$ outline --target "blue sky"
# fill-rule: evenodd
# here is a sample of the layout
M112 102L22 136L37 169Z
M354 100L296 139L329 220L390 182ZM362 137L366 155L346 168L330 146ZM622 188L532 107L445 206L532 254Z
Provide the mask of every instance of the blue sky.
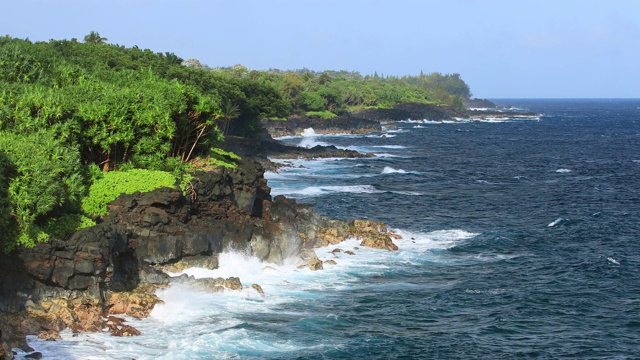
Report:
M97 31L111 43L148 48L156 52L173 52L183 58L195 58L212 67L242 64L252 69L297 69L305 67L314 70L352 70L367 74L403 75L423 72L459 73L470 86L474 96L485 98L600 98L625 97L640 98L640 0L293 0L2 0L0 7L0 34L37 41L77 38L81 40L90 31Z

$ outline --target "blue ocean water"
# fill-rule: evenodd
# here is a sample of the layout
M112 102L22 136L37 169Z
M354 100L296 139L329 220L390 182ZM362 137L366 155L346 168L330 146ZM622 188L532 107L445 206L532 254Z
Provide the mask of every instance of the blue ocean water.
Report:
M320 213L340 219L363 218L386 222L405 239L395 241L400 248L397 252L361 248L356 240L316 251L321 259L334 259L338 264L317 273L285 265L269 267L239 254L223 254L219 271L189 270L195 276L239 276L244 284L260 283L268 297L262 299L250 291L212 295L181 287L171 287L160 294L166 303L157 306L149 319L131 321L144 335L123 339L102 334L64 335L64 341L46 342L31 338L31 345L51 358L92 359L256 359L470 359L535 358L640 359L640 100L498 100L496 102L543 114L540 118L520 118L438 123L420 119L388 124L382 133L353 136L314 136L310 129L305 137L282 139L290 143L308 145L323 143L378 154L370 159L295 160L279 173L267 175L274 194L283 194L314 205ZM355 255L329 252L337 247L354 251Z

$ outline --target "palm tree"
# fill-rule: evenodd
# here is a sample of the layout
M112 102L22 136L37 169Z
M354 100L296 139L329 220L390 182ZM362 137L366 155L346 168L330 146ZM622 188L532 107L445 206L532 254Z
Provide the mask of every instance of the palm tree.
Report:
M236 104L232 104L229 100L223 102L221 108L221 112L222 114L221 119L223 123L221 131L222 130L224 135L228 135L231 121L239 117L241 113L239 108Z
M171 52L165 52L164 57L168 64L171 65L177 65L181 64L184 60L179 57L175 54Z
M98 32L92 31L89 34L84 37L84 42L86 43L101 44L105 44L108 39L100 36Z

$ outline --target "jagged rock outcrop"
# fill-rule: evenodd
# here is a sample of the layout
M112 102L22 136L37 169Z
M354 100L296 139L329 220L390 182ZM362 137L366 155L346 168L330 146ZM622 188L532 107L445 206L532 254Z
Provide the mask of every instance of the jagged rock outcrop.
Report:
M465 108L470 109L470 108L479 109L494 109L496 108L496 104L491 101L487 99L481 99L475 98L473 99L467 99L463 100L463 105L464 103Z
M155 288L169 285L169 276L160 271L159 266L173 264L182 259L193 257L202 263L217 264L217 258L206 261L202 259L226 249L248 250L255 229L263 227L263 203L271 200L262 169L256 162L247 161L240 164L236 171L222 171L199 174L192 182L191 192L185 197L179 189L164 188L143 194L123 195L109 205L109 214L96 226L79 231L66 240L54 239L30 249L24 249L8 254L0 254L0 328L6 346L29 349L24 341L24 334L36 334L42 331L58 331L68 327L76 331L102 331L106 326L106 314L126 314L137 317L146 317L158 300L153 293ZM266 235L271 241L277 234Z
M310 148L288 145L273 139L267 132L263 132L255 138L244 138L227 136L221 146L225 150L233 152L241 156L254 158L266 169L272 171L276 171L280 165L271 161L270 159L291 159L304 158L308 159L321 158L356 158L371 157L375 155L349 150L341 149L332 145L328 146L324 146L318 145Z
M381 223L368 220L354 220L350 222L350 228L354 237L362 239L361 246L364 246L392 251L398 250L397 245L393 243L392 238L400 238L399 236L388 231L386 224Z
M392 109L366 109L353 113L352 116L367 119L378 121L398 121L410 119L417 120L427 119L436 121L441 120L446 120L456 118L466 118L467 114L463 111L459 111L447 106L440 106L431 104L411 103L403 103L397 105Z
M70 328L74 331L101 331L107 329L117 336L137 335L137 330L108 315L126 314L138 318L147 317L159 299L153 292L174 282L185 282L204 291L239 290L243 288L240 279L196 279L186 276L171 278L165 272L178 272L192 266L216 268L218 263L217 253L229 250L244 252L267 262L278 264L288 260L313 270L322 269L323 263L316 256L313 248L338 243L349 237L363 238L363 244L392 250L387 229L382 224L371 222L343 222L318 215L310 205L299 204L280 195L272 199L260 165L252 161L240 162L237 170L223 170L199 174L190 184L190 191L185 195L177 188L162 188L148 193L124 195L109 204L109 213L98 225L79 231L66 240L54 239L30 249L24 249L8 254L0 254L0 337L6 358L7 350L15 347L30 350L24 338L25 334L35 334L47 339L55 339L60 330ZM253 288L262 295L261 288Z
M348 115L342 115L331 119L324 119L316 117L298 116L293 116L284 121L280 120L263 120L262 125L272 137L295 136L301 136L305 129L312 128L316 134L360 134L381 131L381 127L379 122L370 120L368 118L356 117Z

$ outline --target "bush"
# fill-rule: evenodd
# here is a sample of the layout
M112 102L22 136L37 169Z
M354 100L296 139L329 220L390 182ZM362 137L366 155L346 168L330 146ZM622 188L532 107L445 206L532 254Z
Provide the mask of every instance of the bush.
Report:
M96 225L95 221L81 214L65 214L59 217L49 220L42 228L42 230L45 234L53 236L57 238L63 239L81 229Z
M337 115L331 112L324 110L326 111L310 111L306 113L307 116L312 117L316 116L326 120L331 119L337 117Z
M78 210L80 200L86 192L78 148L65 145L61 140L57 139L52 131L39 131L29 135L22 135L5 132L0 132L0 151L3 155L0 180L0 207L4 207L0 224L4 233L12 233L9 240L31 248L39 241L46 241L47 237L35 228L36 222L43 222L55 214Z
M107 204L111 202L122 194L132 194L136 192L148 192L163 187L168 187L173 188L176 184L176 178L173 174L162 171L135 169L127 171L115 171L104 173L102 178L93 183L89 190L89 195L82 200L82 208L85 213L91 216L102 216L107 214Z

